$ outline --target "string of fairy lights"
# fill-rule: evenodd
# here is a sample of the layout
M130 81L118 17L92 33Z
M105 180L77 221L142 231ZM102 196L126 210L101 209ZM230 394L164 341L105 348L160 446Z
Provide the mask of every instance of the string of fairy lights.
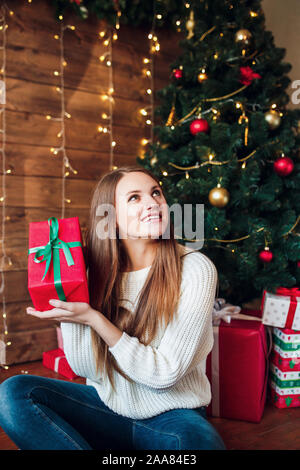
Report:
M66 141L66 120L73 118L66 108L65 95L65 70L68 65L64 53L64 36L66 30L76 31L76 26L64 23L63 15L59 15L60 30L51 37L59 42L59 67L52 74L60 80L54 87L60 98L60 112L58 116L49 113L45 116L49 123L57 122L61 124L56 137L61 140L59 144L50 148L51 157L62 156L62 161L61 219L65 217L65 207L72 202L66 193L66 179L72 171L74 175L79 172L73 167L67 154ZM98 132L108 135L110 140L110 169L119 168L114 163L114 149L117 144L113 135L113 110L115 105L113 75L113 42L117 40L120 27L121 10L117 9L115 27L109 27L99 32L99 38L107 50L99 57L99 61L108 67L108 88L101 93L101 99L108 102L108 111L101 114L102 121L97 127ZM6 186L5 179L7 174L11 173L11 169L6 169L5 149L6 135L5 108L5 100L1 100L2 127L0 129L2 136L2 146L0 150L2 157L2 195L0 199L2 203L2 233L1 240L3 255L1 259L1 286L0 291L2 295L2 314L4 341L0 340L0 365L5 369L10 368L6 363L6 348L11 345L11 341L6 340L8 333L5 294L5 281L4 274L5 262L12 266L11 258L5 252L5 224ZM154 87L154 54L160 50L160 46L155 29L155 18L159 19L161 15L156 15L154 7L154 17L151 30L147 37L149 41L149 58L143 57L143 68L142 72L149 81L148 85L145 89L145 96L149 98L150 104L140 109L139 113L146 117L145 124L150 130L150 137L142 139L141 144L142 148L153 141L154 101L153 97ZM6 86L6 30L8 26L6 20L6 10L11 17L14 13L4 2L1 8L0 27L0 33L2 37L2 44L0 48L2 52L2 65L1 69L2 77L0 84L0 99L4 97ZM29 373L22 369L21 373ZM27 0L30 5L33 0Z
M0 28L1 44L0 49L2 53L1 73L2 77L1 83L0 104L1 104L0 113L2 118L0 132L2 136L2 144L0 148L0 152L2 160L2 165L1 186L2 194L0 198L2 205L1 236L2 255L1 260L1 283L0 292L2 295L2 310L3 338L0 342L0 364L5 370L9 367L5 365L6 361L6 347L11 345L11 341L6 340L8 333L6 305L5 288L5 269L7 265L12 266L12 259L6 254L5 240L6 242L6 220L9 220L9 216L6 216L6 199L7 195L6 190L6 175L11 173L11 169L6 169L6 41L6 31L8 27L7 20L7 11L10 16L13 16L13 11L9 10L5 2L1 6L0 13Z

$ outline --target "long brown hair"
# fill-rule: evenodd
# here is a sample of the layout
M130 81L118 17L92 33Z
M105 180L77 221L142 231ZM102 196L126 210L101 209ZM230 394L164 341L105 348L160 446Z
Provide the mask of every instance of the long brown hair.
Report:
M173 222L169 220L170 236L166 239L159 237L156 256L143 286L134 315L124 307L119 305L120 295L121 270L127 263L127 254L118 236L115 223L113 228L115 237L99 238L96 232L96 226L104 216L96 215L97 207L102 204L112 204L115 208L115 201L116 187L121 178L130 172L144 172L160 184L159 180L150 171L137 165L120 167L103 175L97 184L92 195L89 224L86 234L86 259L88 270L88 282L91 307L99 311L121 330L126 332L129 336L137 337L144 345L148 345L153 339L160 323L164 321L166 326L174 317L178 305L181 280L182 258L185 253L184 247L175 240ZM133 382L119 367L113 355L109 352L107 343L91 328L92 344L97 370L107 375L114 390L113 369L132 383Z

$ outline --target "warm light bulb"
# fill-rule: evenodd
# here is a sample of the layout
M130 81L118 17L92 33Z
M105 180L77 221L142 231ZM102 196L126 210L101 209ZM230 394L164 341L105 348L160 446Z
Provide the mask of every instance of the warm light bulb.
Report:
M111 146L114 147L116 146L116 142L114 141L112 141Z
M149 125L151 125L152 121L148 119L147 121L146 119L146 124Z
M51 115L46 115L46 119L49 120L51 119Z
M59 72L57 71L52 72L54 73L54 75L58 76L59 74Z
M153 36L150 32L148 35L148 39L152 39Z
M111 62L109 59L106 63L107 66L111 66Z
M105 31L101 31L100 33L99 31L99 36L102 37L106 36L105 35Z
M148 145L146 144L150 141L148 139L144 138L141 140L141 144L144 145Z
M109 42L109 41L110 40L106 39L103 44L106 46L108 46Z
M104 119L108 119L108 115L106 113L102 113L102 118Z
M168 175L167 171L163 171L163 175L166 176Z
M146 116L148 114L146 110L145 109L141 109L140 112L142 115Z
M150 94L152 93L152 90L151 89L147 89L147 93Z
M117 40L118 38L118 36L115 32L113 35L113 40Z

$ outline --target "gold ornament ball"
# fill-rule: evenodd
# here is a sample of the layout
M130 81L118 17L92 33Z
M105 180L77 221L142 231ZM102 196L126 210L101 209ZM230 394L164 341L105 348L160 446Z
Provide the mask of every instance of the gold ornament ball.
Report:
M216 188L211 189L208 196L210 204L216 207L220 207L221 208L227 205L229 201L230 196L228 191L224 188L220 187L214 187Z
M272 130L278 128L281 122L281 118L279 113L275 110L271 109L265 113L265 119L268 123L269 126Z
M194 20L190 19L186 22L186 28L189 30L193 30L195 25L195 24Z
M249 30L245 29L238 30L235 36L235 42L244 45L249 45L252 35Z

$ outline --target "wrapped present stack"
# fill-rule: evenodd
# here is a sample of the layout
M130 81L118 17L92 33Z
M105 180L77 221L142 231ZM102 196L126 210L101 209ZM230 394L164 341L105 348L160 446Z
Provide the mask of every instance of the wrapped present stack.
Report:
M274 295L264 290L262 302L262 312L264 324L272 326L273 346L270 361L270 394L272 403L279 408L300 407L300 289L296 288L291 289L279 287Z

